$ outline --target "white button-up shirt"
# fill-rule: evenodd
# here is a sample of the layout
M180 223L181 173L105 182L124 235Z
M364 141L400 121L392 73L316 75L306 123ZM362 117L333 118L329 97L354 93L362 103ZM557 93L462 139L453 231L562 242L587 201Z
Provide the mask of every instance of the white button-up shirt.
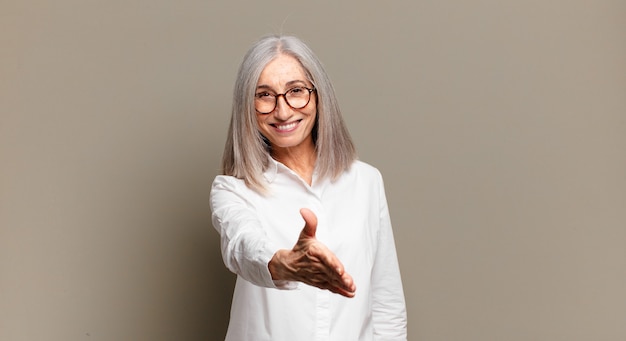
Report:
M334 340L338 341L395 340L406 340L406 317L405 302L390 219L382 178L378 170L362 161L355 161L351 168L335 181L317 179L315 173L311 187L295 173L279 162L272 160L264 175L269 185L269 193L262 195L248 188L242 180L229 176L217 176L213 183L210 200L213 224L221 235L221 247L224 263L237 277L226 341L279 341ZM316 214L318 221L316 237L336 255L353 278L357 288L355 297L348 298L298 282L273 281L267 265L278 249L292 249L305 223L298 211L302 208L309 208Z

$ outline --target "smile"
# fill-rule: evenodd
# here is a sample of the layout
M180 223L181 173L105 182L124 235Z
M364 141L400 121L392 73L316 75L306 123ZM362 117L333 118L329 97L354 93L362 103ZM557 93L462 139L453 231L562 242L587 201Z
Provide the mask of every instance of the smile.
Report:
M293 130L295 128L296 128L300 121L296 121L292 122L283 124L272 124L277 130L281 132L285 132Z

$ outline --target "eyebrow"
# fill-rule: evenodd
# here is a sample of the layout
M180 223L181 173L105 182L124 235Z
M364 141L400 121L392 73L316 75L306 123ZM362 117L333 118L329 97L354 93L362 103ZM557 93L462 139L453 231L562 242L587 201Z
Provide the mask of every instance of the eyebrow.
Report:
M299 80L294 80L287 82L285 85L287 88L294 85L301 84L307 86L307 84L305 81ZM271 86L263 84L261 84L256 87L258 89L266 89L273 90L273 88Z

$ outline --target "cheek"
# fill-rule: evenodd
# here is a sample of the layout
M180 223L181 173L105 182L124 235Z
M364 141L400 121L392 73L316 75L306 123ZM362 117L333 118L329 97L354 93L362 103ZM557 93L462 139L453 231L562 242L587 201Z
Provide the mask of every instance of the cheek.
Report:
M317 109L315 107L310 111L310 115L311 117L313 122L317 123L318 117Z
M315 119L317 118L317 104L315 100L314 102L312 98L311 101L307 106L306 109L306 113Z
M258 115L257 114L256 119L257 126L260 130L262 128L265 120L264 116Z

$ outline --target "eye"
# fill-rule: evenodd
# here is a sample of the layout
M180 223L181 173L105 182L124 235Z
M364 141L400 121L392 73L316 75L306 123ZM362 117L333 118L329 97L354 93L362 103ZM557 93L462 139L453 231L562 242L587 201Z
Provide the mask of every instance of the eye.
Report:
M305 88L301 87L296 87L289 90L289 92L293 94L297 94L296 95L300 94L305 91Z
M255 98L256 97L260 99L267 98L273 96L273 95L266 91L262 92L259 92L255 94Z

